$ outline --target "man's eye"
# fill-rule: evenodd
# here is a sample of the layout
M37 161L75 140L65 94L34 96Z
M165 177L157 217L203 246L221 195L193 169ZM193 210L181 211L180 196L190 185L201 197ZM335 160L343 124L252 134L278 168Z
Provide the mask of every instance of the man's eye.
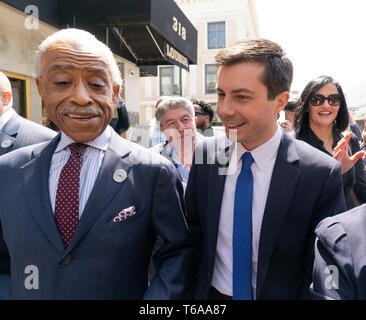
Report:
M244 100L250 98L247 96L241 95L236 96L239 98L237 99Z
M60 86L65 86L69 84L71 82L65 81L58 81L54 82L55 85Z
M106 86L101 84L95 83L91 83L90 85L95 88L97 89L101 89L105 87Z

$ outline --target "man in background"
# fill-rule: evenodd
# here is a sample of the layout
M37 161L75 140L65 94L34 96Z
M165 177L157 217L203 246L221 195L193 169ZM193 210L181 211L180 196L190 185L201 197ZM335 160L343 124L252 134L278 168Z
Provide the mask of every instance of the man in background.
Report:
M11 85L9 80L4 73L0 72L0 155L3 155L9 152L22 147L50 140L57 134L51 130L32 121L26 119L17 114L15 110L12 107L13 103L13 99Z
M197 119L196 125L197 131L203 135L204 136L209 137L214 135L214 133L213 129L211 125L214 115L214 111L212 105L208 104L201 100L192 100L195 112L195 115Z

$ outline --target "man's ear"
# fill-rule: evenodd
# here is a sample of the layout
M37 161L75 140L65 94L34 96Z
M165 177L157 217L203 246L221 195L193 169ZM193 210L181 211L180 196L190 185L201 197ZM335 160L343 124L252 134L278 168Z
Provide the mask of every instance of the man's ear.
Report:
M36 79L36 83L39 94L42 99L43 101L44 99L44 93L42 81L40 77L37 77Z
M11 100L12 94L10 91L5 91L4 93L3 91L2 97L3 95L3 99L6 105L8 105L9 104Z
M119 96L120 91L120 87L119 85L115 85L114 87L113 85L113 94L112 99L114 103L116 103Z
M289 99L290 95L288 91L283 91L285 92L282 92L275 97L275 104L276 112L277 114L284 109Z
M198 118L196 117L194 117L195 126L197 124Z

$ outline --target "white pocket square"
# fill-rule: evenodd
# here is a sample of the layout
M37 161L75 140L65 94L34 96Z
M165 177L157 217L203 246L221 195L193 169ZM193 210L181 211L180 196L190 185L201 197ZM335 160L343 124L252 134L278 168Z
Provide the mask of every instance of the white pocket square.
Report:
M119 222L124 220L136 214L136 208L133 206L126 208L122 210L114 217L112 221L115 222Z

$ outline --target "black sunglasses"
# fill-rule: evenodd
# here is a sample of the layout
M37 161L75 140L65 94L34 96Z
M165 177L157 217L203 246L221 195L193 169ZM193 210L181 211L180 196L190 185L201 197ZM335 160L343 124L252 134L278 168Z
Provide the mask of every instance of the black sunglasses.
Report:
M314 106L319 106L321 105L327 100L330 106L339 106L340 104L340 95L338 94L332 94L327 97L324 96L320 94L315 94L311 96L309 100L310 104Z

